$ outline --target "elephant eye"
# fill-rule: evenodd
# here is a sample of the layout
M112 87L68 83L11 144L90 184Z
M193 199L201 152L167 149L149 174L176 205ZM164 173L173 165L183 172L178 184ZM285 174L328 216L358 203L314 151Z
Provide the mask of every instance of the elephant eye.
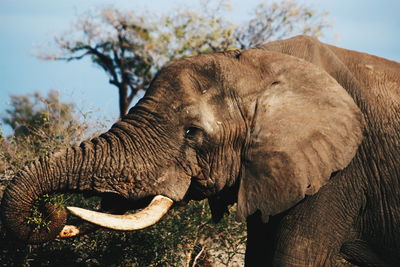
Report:
M185 134L187 138L193 138L199 135L202 131L200 128L192 126L185 128Z
M276 85L280 84L280 81L275 81L270 84L272 85Z

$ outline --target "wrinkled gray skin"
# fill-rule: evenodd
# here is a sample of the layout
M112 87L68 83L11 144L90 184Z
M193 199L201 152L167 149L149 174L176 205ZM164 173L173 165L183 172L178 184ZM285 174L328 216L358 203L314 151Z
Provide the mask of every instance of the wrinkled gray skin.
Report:
M208 54L176 61L163 68L152 83L144 98L105 134L39 160L20 172L5 192L2 204L2 219L7 228L20 239L30 242L42 242L53 238L65 224L65 214L53 216L50 234L44 231L35 234L23 218L29 216L32 203L43 194L51 192L88 191L96 194L113 193L134 202L159 194L165 195L177 202L188 199L208 198L214 219L219 220L228 205L237 202L239 219L248 221L248 233L246 266L400 266L400 233L399 154L400 64L380 58L323 44L312 38L302 36L267 44L256 49Z

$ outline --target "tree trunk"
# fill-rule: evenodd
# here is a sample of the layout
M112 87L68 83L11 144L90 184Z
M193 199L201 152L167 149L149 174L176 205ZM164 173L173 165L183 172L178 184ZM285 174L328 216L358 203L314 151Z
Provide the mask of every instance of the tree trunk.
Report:
M124 118L122 117L127 114L130 102L129 104L128 99L128 87L126 84L122 84L122 83L118 85L119 93L119 104L120 114L120 118Z

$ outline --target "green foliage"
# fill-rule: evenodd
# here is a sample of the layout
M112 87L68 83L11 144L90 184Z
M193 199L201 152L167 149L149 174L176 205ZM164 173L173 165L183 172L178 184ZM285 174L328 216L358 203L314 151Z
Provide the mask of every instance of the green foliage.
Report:
M235 43L235 38L234 34L237 26L222 16L222 12L227 9L227 5L219 5L212 8L209 3L202 6L200 12L189 9L185 10L177 10L172 14L164 15L157 24L162 25L156 29L155 33L157 42L158 52L157 70L159 69L167 62L178 58L197 55L203 53L227 50L236 48Z
M63 210L63 195L58 194L52 195L45 194L36 200L31 210L31 216L27 218L26 219L26 223L33 226L35 231L39 231L43 229L45 229L49 230L48 226L51 222L44 214L42 211L45 210L45 206L51 203L53 207L55 212L61 211L62 208Z

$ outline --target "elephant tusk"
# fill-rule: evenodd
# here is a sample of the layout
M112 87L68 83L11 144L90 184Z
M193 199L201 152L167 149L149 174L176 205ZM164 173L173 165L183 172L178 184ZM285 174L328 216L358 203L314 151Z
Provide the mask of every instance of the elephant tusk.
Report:
M137 230L145 228L150 226L156 223L163 217L173 204L173 201L167 197L160 195L156 195L153 199L149 205L142 210L138 212L133 214L119 215L108 214L84 209L76 207L66 207L70 212L78 217L91 223L99 225L103 227L112 229L117 230Z

